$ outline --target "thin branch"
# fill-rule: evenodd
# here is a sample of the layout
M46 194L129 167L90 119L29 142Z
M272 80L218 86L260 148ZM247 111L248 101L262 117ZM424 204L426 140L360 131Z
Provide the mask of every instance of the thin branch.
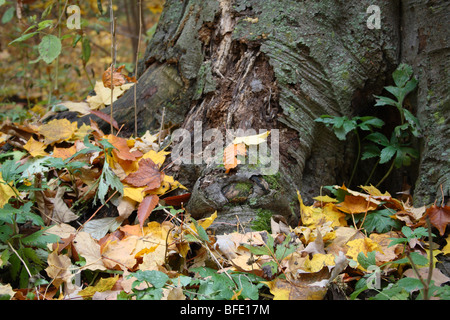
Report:
M135 134L135 138L137 138L137 80L138 64L140 48L141 39L142 27L142 4L141 0L139 0L138 4L139 8L139 34L136 53L135 70L135 74L136 82L134 86L134 102L135 122L135 131L134 129Z

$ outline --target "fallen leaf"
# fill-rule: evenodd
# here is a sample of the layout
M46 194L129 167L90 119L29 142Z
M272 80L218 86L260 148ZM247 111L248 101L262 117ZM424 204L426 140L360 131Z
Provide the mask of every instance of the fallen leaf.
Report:
M428 215L430 219L431 224L438 229L441 236L445 235L445 230L448 223L450 223L450 206L446 206L440 207L433 205L431 207L426 210L426 215Z
M55 196L55 198L49 200L53 203L53 207L52 220L56 222L61 223L70 222L78 219L80 217L79 216L73 213L64 201L63 199L65 191L65 187L59 187Z
M149 189L153 189L158 188L163 180L164 174L159 171L159 167L150 159L141 159L139 162L139 167L137 171L128 175L124 180L124 182L135 187L141 187L145 186Z
M68 109L69 111L76 112L83 116L89 114L90 110L89 105L87 102L79 102L65 101L63 102L62 102L58 105L62 105Z
M316 281L311 281L293 280L289 281L284 279L278 278L274 280L267 282L263 282L269 287L270 291L274 296L273 300L322 300L325 296L327 289L319 286L308 286L308 284L319 281L320 277L318 275Z
M140 225L142 228L145 221L150 215L154 208L158 205L159 201L159 197L156 195L147 195L140 204L138 208L138 212L137 214Z
M140 151L135 151L131 152L127 142L127 139L115 136L111 134L107 136L104 138L116 148L111 152L118 158L125 160L135 161L136 160L143 155Z
M77 151L76 146L74 145L68 148L61 148L55 147L53 150L53 152L52 157L56 158L60 158L64 160L68 159L69 158L74 155Z
M72 123L66 119L54 119L46 124L39 126L38 131L41 135L42 134L45 138L44 144L49 145L59 142L66 141L72 138L73 135L77 129L77 122Z
M102 256L100 250L100 245L93 239L91 235L86 232L78 232L73 242L73 246L74 246L78 254L83 257L86 261L85 265L80 268L83 270L87 269L92 271L99 270L106 270L105 265L102 260Z
M93 286L89 286L82 290L78 292L78 295L82 296L84 298L88 298L92 297L95 293L99 292L103 292L111 290L114 286L119 278L118 274L117 276L106 278L102 278Z
M239 164L242 162L236 157L241 156L245 156L246 154L246 147L244 143L234 144L232 143L227 146L224 150L223 156L223 160L224 166L226 170L225 173L229 173L230 170L234 168Z
M357 261L358 254L361 252L365 255L367 256L367 252L378 251L382 253L384 253L383 252L380 245L371 239L367 237L363 237L365 238L348 241L346 245L348 248L346 255L355 261ZM359 264L357 265L362 268Z
M52 283L55 287L59 287L63 282L65 285L65 293L68 294L72 292L75 288L72 282L72 278L76 275L71 272L72 264L71 260L68 256L63 254L59 255L57 251L53 251L53 252L49 254L47 260L48 266L45 270L48 276L53 280Z
M24 149L28 151L32 157L46 156L48 154L45 150L47 146L44 142L36 141L32 136L28 141L23 147L24 147Z
M4 181L2 177L2 173L0 171L0 208L3 208L4 205L7 204L10 198L14 197L19 194L19 193L15 187L13 186L8 182Z
M266 141L266 139L270 133L270 131L267 131L261 134L248 136L242 137L237 137L233 140L233 144L237 145L243 143L249 146L252 145L257 145L265 141Z
M108 115L104 113L99 110L96 110L90 109L89 112L90 113L95 115L106 122L110 124L117 130L119 130L119 127L117 121L109 115Z
M113 68L113 70L111 70L111 66L103 73L102 78L103 85L107 88L111 88L111 86L117 87L122 85L126 83L126 79L125 78L121 73L121 72L124 67L124 65L117 68Z
M97 110L111 104L111 89L104 86L102 81L97 81L94 88L96 95L94 96L89 96L86 100L89 104L90 108L93 110ZM120 86L116 86L113 90L113 102L117 100L119 96L120 96L126 91L134 85L134 83L127 83Z
M345 198L344 202L337 204L336 205L337 208L342 211L350 214L354 214L361 213L369 211L376 210L378 206L378 203L374 203L373 201L367 201L364 197L351 195L346 195Z

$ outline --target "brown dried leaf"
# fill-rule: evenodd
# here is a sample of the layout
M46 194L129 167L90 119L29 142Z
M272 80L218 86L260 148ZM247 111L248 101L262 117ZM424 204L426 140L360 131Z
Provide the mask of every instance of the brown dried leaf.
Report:
M140 204L138 208L138 214L137 212L138 219L140 223L140 226L143 227L144 222L150 215L154 208L158 205L159 201L159 197L156 195L147 195Z
M164 174L159 171L159 167L150 159L143 159L139 161L139 168L137 171L130 174L123 180L126 183L135 187L141 187L146 186L150 189L154 189L159 187L162 183Z

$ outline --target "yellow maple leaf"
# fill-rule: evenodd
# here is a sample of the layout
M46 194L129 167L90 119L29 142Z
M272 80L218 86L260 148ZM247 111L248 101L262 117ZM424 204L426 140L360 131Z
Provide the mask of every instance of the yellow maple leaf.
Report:
M97 110L111 104L111 89L104 86L103 81L97 81L94 88L96 95L88 97L86 100L89 104L90 108L94 110ZM116 86L113 90L113 102L117 100L119 96L120 96L126 91L134 85L134 83L128 83L120 86Z
M309 272L313 273L318 272L324 267L327 266L334 266L335 264L335 256L332 254L325 254L317 253L313 255L312 259L308 258L302 267L303 270Z
M46 156L48 153L44 151L47 146L44 142L36 141L32 136L28 141L23 147L24 147L24 149L28 151L32 157Z
M300 205L300 214L302 222L304 226L308 226L313 228L318 224L325 222L325 218L321 208L310 206L308 206L304 205L302 198L298 190L297 191L298 198Z
M142 156L142 159L150 159L156 164L160 167L161 167L164 162L166 158L166 154L167 155L171 153L163 150L157 152L153 150L150 150Z
M346 215L337 209L335 205L331 203L327 203L323 208L322 210L325 216L327 221L331 221L332 222L331 227L346 226L347 226L347 220L345 219Z
M367 237L364 237L364 238L352 240L347 242L346 245L348 248L346 255L351 258L355 261L357 261L357 257L360 252L367 256L367 252L378 251L384 253L380 245L371 239Z
M72 138L73 135L77 129L77 122L72 123L66 119L54 119L46 124L39 126L38 131L41 134L45 137L44 143L48 145L58 142L66 141Z
M128 198L140 203L141 202L142 202L144 197L143 190L147 187L143 186L145 187L124 187L124 197L128 197Z

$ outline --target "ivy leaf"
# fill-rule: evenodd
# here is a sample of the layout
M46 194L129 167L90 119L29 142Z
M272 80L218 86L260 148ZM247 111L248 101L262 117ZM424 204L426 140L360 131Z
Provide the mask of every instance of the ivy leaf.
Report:
M387 208L382 210L372 211L367 215L363 226L365 230L371 234L374 230L378 233L385 233L393 229L399 229L401 225L399 221L391 217L392 213Z

